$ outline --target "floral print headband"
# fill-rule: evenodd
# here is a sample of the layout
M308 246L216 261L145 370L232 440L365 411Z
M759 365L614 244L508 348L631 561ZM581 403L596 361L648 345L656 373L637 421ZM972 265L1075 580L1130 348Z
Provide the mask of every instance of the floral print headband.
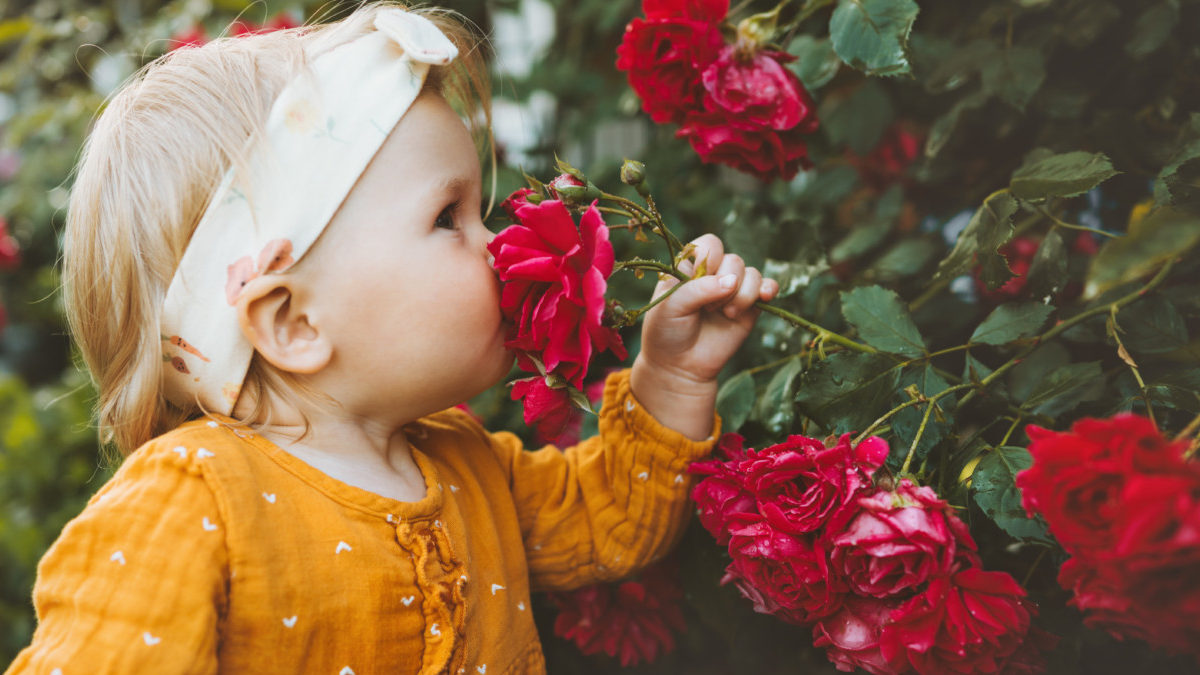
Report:
M401 9L381 9L374 21L375 30L315 58L309 70L290 82L271 106L264 136L251 155L244 172L231 167L220 183L190 241L167 291L161 322L164 393L170 401L184 408L197 404L207 411L230 415L238 397L254 351L241 332L235 307L244 284L261 275L285 270L302 257L321 234L389 134L420 93L430 66L449 64L459 54L453 43L429 20Z

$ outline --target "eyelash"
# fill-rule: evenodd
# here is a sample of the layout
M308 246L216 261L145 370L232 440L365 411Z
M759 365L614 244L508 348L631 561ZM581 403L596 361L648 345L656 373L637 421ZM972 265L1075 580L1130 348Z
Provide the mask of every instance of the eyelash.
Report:
M457 211L460 205L460 201L455 201L443 209L438 215L434 223L435 228L456 230L458 227L454 219L452 214ZM449 222L448 226L442 224L443 218L447 219Z

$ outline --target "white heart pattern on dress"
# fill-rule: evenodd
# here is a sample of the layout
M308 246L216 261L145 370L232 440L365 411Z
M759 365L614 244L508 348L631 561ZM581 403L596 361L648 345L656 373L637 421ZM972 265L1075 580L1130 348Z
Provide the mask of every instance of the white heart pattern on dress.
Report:
M521 611L525 611L525 605L523 601L517 603L517 608Z
M411 604L415 599L415 595L411 595L400 599L401 601L406 607L411 605Z
M211 457L216 456L212 452L204 448L199 448L196 455L198 459L202 459L207 457Z
M649 479L649 475L647 471L644 471L639 474L638 473L638 478L643 481L647 481Z
M675 477L674 482L676 484L680 484L684 482L684 477L680 474Z
M339 554L343 551L353 551L350 545L343 541L339 541L339 542L335 549L335 554Z
M61 668L56 668L51 671L50 675L63 675Z
M476 667L477 672L481 674L481 675L485 673L487 668L486 664L482 664Z
M118 550L110 556L110 560L119 562L121 565L125 565L126 561L122 551Z
M491 592L493 596L495 595L498 590L503 590L506 588L501 585L493 583L491 586Z
M441 632L440 632L438 623L433 623L430 629L431 635L440 636Z
M272 504L276 503L276 493L271 493L263 492L262 495L265 500Z
M158 644L162 638L153 636L148 632L143 632L143 639L146 645L151 646Z
M340 672L339 670L339 675L355 675L354 671L348 666L345 666Z
M213 531L219 528L214 524L206 517L204 516L202 524L204 530L209 531Z
M283 618L282 621L285 626L289 628L293 628L296 624L298 616L294 615L288 618Z
M185 446L176 446L172 451L179 454L182 458L186 458L187 454L187 450Z

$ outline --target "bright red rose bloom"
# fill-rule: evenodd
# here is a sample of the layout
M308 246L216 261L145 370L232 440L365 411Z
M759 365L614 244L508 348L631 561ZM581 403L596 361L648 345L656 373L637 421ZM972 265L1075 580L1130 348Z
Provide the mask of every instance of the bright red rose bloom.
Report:
M529 196L535 194L534 190L530 188L520 188L509 195L501 204L502 208L513 222L520 222L518 217L517 212L521 207L530 204L528 200Z
M698 108L703 94L700 78L705 67L715 59L724 41L717 27L728 12L728 0L691 1L649 0L642 5L647 19L634 19L627 27L622 43L617 49L617 68L628 73L629 84L642 100L644 110L658 123L680 122L688 111Z
M1045 518L1051 531L1067 551L1074 554L1089 551L1109 550L1117 541L1116 525L1123 512L1122 497L1128 486L1146 480L1150 476L1196 476L1196 468L1185 464L1182 459L1187 442L1172 443L1162 436L1150 420L1134 414L1121 414L1107 420L1085 419L1077 421L1068 432L1058 433L1031 425L1026 428L1034 465L1017 475L1016 484L1022 491L1023 504L1030 515L1040 514Z
M560 610L554 626L555 635L574 641L584 654L605 653L620 660L622 666L628 667L641 662L652 663L662 654L671 652L675 646L675 632L687 628L678 602L684 597L677 576L668 566L660 565L643 571L640 581L627 581L619 584L600 584L584 587L572 592L551 595Z
M538 376L519 380L512 383L511 396L513 400L523 400L523 410L524 420L527 425L534 426L540 436L552 442L562 435L570 423L574 409L566 389L548 387L544 377Z
M860 595L879 598L914 592L929 580L951 574L960 548L974 550L976 546L966 526L953 512L948 503L940 499L931 488L915 486L909 479L903 479L894 491L882 491L857 499L858 509L843 531L827 533L832 540L831 561L851 589Z
M170 38L169 42L170 46L168 51L173 51L177 49L196 47L202 46L208 42L208 39L203 26L199 23L190 28L176 33Z
M832 577L828 564L828 556L821 543L811 537L795 536L778 530L756 516L744 517L744 524L732 525L729 552L733 559L727 568L722 584L734 582L742 595L752 602L755 612L771 614L791 623L807 625L834 612L840 607L844 590L837 577Z
M814 102L796 75L781 65L796 58L783 52L763 50L748 56L744 55L735 44L722 49L716 60L704 70L701 79L707 95L704 100L705 110L726 114L730 118L780 131L793 129L804 134L815 132L818 126Z
M577 227L567 208L559 200L547 200L537 204L515 204L515 210L518 223L500 232L488 246L502 282L501 310L512 323L506 342L507 348L539 356L547 372L561 376L574 387L581 389L592 355L607 348L623 359L626 353L618 333L603 323L606 283L614 268L614 255L607 228L594 204L585 211ZM532 373L534 369L526 359L521 366Z
M826 648L826 655L839 671L850 672L860 669L878 675L889 675L894 672L881 653L879 639L884 624L895 609L900 605L900 601L848 596L838 612L816 623L814 627L814 646Z
M707 476L694 487L691 497L698 507L700 522L719 544L724 545L729 542L730 535L729 528L737 514L757 514L757 505L754 496L746 487L740 468L741 462L747 455L743 437L735 433L722 434L718 441L715 453L719 459L692 463L689 467L689 473Z
M880 637L880 646L883 655L898 673L911 668L922 675L953 673L997 673L1024 641L1031 625L1032 606L1024 600L1025 591L1007 573L987 572L977 568L967 568L953 575L932 580L928 588L893 612Z

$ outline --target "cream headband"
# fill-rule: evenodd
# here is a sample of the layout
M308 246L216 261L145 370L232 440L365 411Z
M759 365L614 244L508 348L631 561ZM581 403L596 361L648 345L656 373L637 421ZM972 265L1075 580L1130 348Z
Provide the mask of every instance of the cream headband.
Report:
M164 390L168 399L185 409L198 403L211 412L230 414L238 397L254 351L241 332L235 307L241 288L259 275L286 270L304 255L320 235L388 135L419 94L430 66L450 64L458 50L434 24L418 15L390 8L381 10L374 20L375 30L315 58L309 71L289 83L272 105L263 139L251 156L245 176L228 170L197 226L168 289L161 321Z

